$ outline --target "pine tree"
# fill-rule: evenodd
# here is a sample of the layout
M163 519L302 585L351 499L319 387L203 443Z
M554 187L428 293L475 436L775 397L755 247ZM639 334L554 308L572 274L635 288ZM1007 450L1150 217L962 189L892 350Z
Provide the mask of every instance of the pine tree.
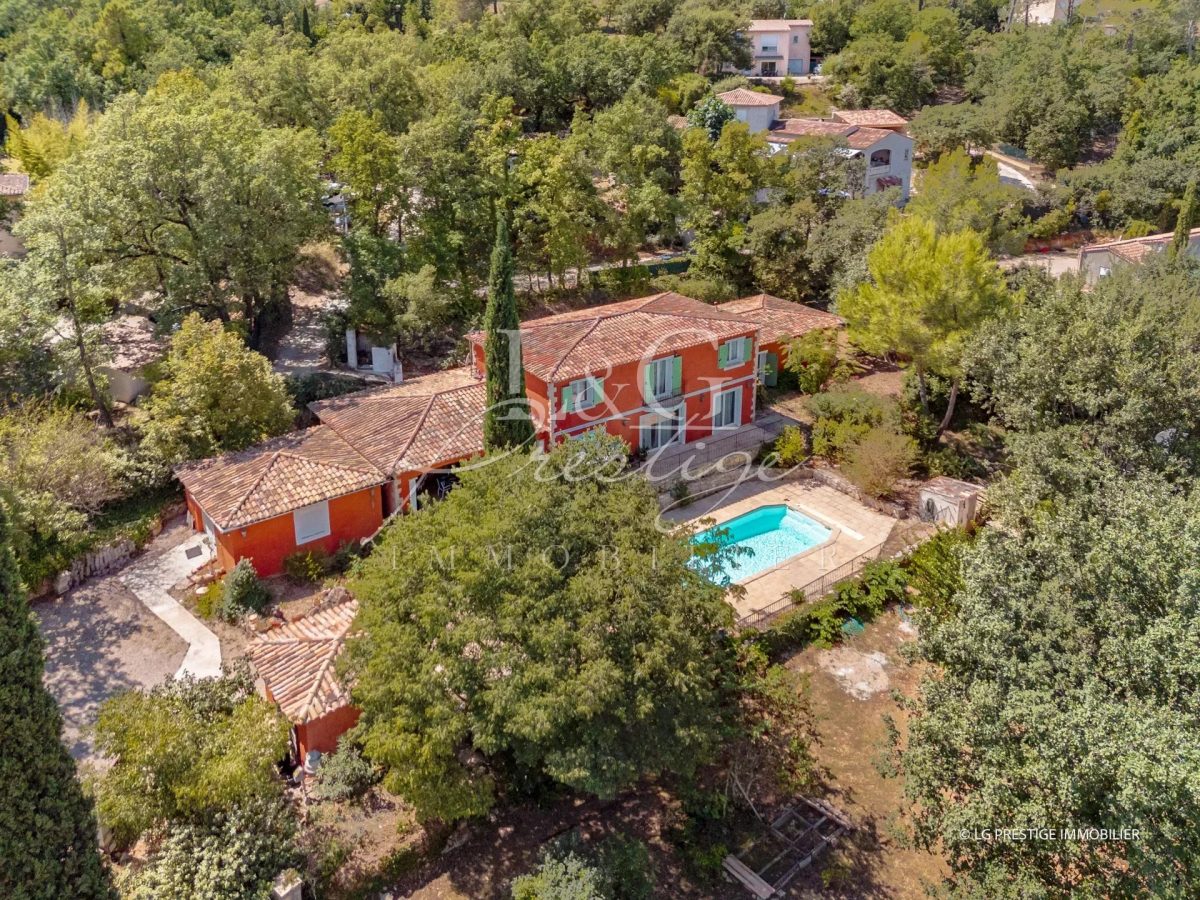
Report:
M1177 256L1187 252L1190 240L1190 231L1200 217L1200 200L1197 196L1197 180L1193 177L1187 184L1178 215L1171 250L1172 255Z
M10 548L7 521L0 506L0 736L0 896L14 900L115 898L98 851L96 822L91 803L76 780L74 763L61 741L62 722L56 703L43 685L43 642L19 583L15 560Z
M519 322L513 285L513 260L507 219L502 211L498 216L496 242L492 253L489 280L489 296L484 318L487 409L484 422L484 445L488 450L524 446L532 442L534 435L525 388L519 336ZM518 340L515 347L510 347L510 337Z

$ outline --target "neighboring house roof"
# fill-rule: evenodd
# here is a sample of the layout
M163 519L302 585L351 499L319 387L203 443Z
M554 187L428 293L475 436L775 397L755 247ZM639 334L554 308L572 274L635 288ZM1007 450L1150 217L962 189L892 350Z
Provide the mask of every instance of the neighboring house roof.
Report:
M755 328L757 323L741 319L719 308L673 292L667 292L646 297L568 312L526 322L521 325L523 362L527 371L549 383L606 371L610 366L639 361L650 352L657 356L688 347L736 336ZM484 335L474 331L468 337L474 344L482 343Z
M758 19L752 20L747 30L749 33L785 31L789 30L793 27L811 27L813 24L812 20L804 19Z
M424 470L483 452L482 424L486 405L486 388L467 366L309 404L310 408L324 424L334 430L389 476L403 472Z
M357 601L350 599L331 606L320 608L299 619L268 630L251 642L247 649L248 656L271 696L286 718L294 724L301 724L316 719L349 704L349 694L336 677L335 661L342 650L358 609Z
M104 323L102 327L103 343L113 350L112 360L106 368L127 373L136 371L163 358L167 354L168 342L156 335L154 325L148 317L136 315L123 315Z
M1084 246L1080 251L1080 258L1091 253L1105 252L1131 263L1137 264L1142 262L1151 255L1165 250L1173 241L1173 232L1165 232L1137 238L1112 241ZM1200 227L1189 231L1189 246L1200 237Z
M669 115L667 118L667 123L676 129L681 130L686 129L690 124L685 116L679 115Z
M889 109L863 109L859 110L837 110L831 114L834 120L856 125L874 128L892 129L906 126L909 121Z
M754 321L760 325L759 345L784 341L816 329L839 327L845 323L842 318L833 314L797 303L787 301L769 294L763 293L719 304L719 308L742 318Z
M0 196L22 196L28 192L30 187L30 176L22 173L0 173Z
M742 88L737 88L716 95L718 99L731 106L767 107L777 105L783 101L783 97Z
M380 471L330 428L318 426L272 439L249 449L178 466L175 474L204 512L221 531L235 529L291 512L298 508L382 484L387 480Z
M896 136L897 132L847 123L821 120L797 118L790 118L773 122L766 140L775 143L788 143L800 137L815 136L843 137L852 149L863 150L870 148L885 138ZM912 140L903 135L898 135L907 140Z

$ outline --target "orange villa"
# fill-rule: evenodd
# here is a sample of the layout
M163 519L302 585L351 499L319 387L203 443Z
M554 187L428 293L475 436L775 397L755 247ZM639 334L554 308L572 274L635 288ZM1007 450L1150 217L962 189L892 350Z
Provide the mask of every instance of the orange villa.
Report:
M471 361L467 366L310 404L320 425L235 453L178 468L193 526L212 535L220 565L227 570L239 559L250 558L261 576L279 572L288 553L315 548L330 552L344 542L369 538L391 514L416 507L422 494L443 489L457 466L483 452L482 429L485 407L484 334L470 333ZM841 326L840 317L764 294L714 306L671 292L535 319L520 326L526 390L538 439L544 448L598 427L623 438L631 447L649 453L733 431L755 421L757 381L774 384L786 341L814 329Z

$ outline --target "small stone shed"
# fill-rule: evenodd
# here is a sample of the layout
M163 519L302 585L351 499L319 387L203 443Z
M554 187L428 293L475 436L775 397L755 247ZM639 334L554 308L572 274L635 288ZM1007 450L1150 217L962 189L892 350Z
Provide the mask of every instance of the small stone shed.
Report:
M963 526L976 519L979 514L984 488L979 485L939 475L925 483L919 490L919 514L921 519L951 526Z

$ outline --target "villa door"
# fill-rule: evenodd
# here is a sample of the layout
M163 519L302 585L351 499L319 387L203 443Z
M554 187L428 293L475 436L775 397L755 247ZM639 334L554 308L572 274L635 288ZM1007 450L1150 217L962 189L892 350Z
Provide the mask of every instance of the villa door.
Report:
M775 61L765 61L761 63L761 76L766 77L775 77L777 74L777 65Z

